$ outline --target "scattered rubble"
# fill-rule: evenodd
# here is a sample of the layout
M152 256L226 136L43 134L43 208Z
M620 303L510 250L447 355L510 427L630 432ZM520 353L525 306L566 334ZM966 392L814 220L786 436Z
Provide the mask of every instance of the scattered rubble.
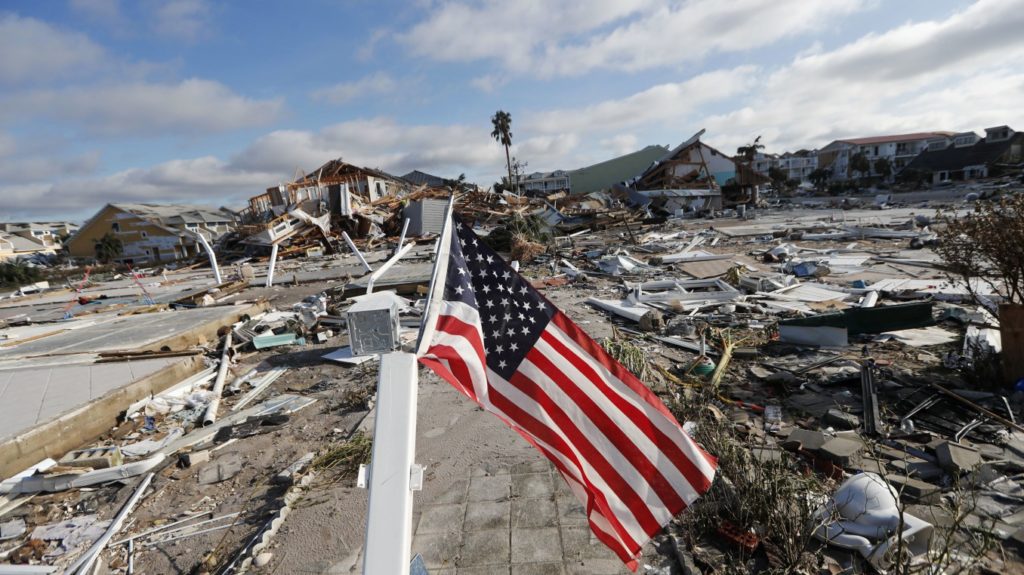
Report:
M376 297L392 301L397 322L382 322L373 332L399 346L416 340L436 234L431 211L454 192L456 214L520 267L521 273L663 398L689 433L719 460L720 473L711 491L666 528L672 542L654 552L686 572L907 573L926 565L931 573L976 569L1009 573L1024 567L1015 550L1024 538L1024 429L1018 424L1023 392L1004 380L975 384L1004 348L1000 284L971 284L951 275L930 244L947 216L930 217L924 228L909 208L873 211L770 208L754 200L735 212L736 194L702 196L611 191L577 197L529 198L467 188L412 186L336 161L249 204L248 223L215 247L226 281L216 281L204 266L142 278L92 277L82 289L43 293L1 308L3 348L15 350L79 328L73 321L263 302L263 309L224 323L202 343L101 351L88 359L108 366L145 361L197 361L196 370L121 406L119 421L46 462L11 470L0 488L0 559L12 564L83 568L101 560L108 572L298 572L298 559L284 546L295 509L319 505L343 488L347 521L357 533L366 513L354 483L370 454L376 356L362 353L348 326ZM402 255L392 267L381 266L393 253ZM75 298L67 319L60 309Z

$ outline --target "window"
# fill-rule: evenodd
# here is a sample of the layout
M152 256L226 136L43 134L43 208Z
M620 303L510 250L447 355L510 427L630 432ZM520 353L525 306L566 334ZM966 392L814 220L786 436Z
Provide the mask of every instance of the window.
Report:
M142 231L141 233L141 237L144 239L148 238L148 234L146 231Z
M120 224L117 222L115 222L111 224L111 228L112 232L116 233L120 233L121 231Z

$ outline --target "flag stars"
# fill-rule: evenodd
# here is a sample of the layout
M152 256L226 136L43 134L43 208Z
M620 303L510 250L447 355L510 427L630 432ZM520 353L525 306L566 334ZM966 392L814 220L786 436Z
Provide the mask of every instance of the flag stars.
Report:
M460 285L456 287L454 291L459 295L461 295L464 293L464 289L463 286Z
M504 360L500 360L498 363L499 368L503 369L507 367L508 363Z

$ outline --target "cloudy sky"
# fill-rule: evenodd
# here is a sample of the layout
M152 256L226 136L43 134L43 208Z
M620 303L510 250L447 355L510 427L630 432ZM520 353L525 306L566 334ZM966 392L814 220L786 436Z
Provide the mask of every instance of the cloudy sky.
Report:
M409 0L311 0L218 3L211 0L28 0L0 5L0 221L88 217L108 201L186 202L241 207L248 197L335 157L401 175L413 169L490 185L504 170L504 152L489 136L491 114L501 108L513 115L513 153L533 171L576 168L651 144L674 145L706 127L706 142L728 152L760 135L769 152L820 147L837 138L933 130L976 130L1004 123L1024 130L1024 0L516 0Z

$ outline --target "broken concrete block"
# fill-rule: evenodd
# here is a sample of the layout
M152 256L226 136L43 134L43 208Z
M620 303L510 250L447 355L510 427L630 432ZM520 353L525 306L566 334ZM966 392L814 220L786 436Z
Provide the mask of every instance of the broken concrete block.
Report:
M894 474L886 475L886 480L893 486L903 499L929 504L936 503L939 499L940 491L939 487L923 481L916 479Z
M211 452L208 450L202 451L183 453L179 454L179 462L182 467L190 467L210 460L211 456Z
M1005 540L1004 545L1012 549L1014 549L1020 554L1024 554L1024 526L1023 528L1018 529Z
M861 420L857 415L845 412L838 409L829 409L822 418L823 425L833 427L842 430L853 430L858 429L861 425Z
M296 477L307 467L311 464L315 457L315 453L310 452L305 454L299 459L288 467L274 476L273 483L281 485L292 485Z
M118 446L105 446L96 448L77 450L69 452L57 463L62 466L77 467L88 467L94 469L103 469L118 466L123 463L123 456Z
M751 453L755 460L761 463L780 462L784 459L783 450L771 447L756 447L751 449Z
M983 461L979 451L975 449L962 444L947 441L936 445L935 451L940 466L948 472L958 475L965 472L971 471L982 465Z
M205 485L217 483L231 479L241 471L242 467L242 459L240 455L236 453L223 455L215 461L203 467L198 474L198 482Z
M660 311L652 309L644 314L639 321L639 326L642 331L655 332L663 330L665 326L664 316Z
M861 460L861 455L865 448L865 444L858 440L840 437L836 437L826 442L820 449L820 453L835 463L844 467L850 467L858 465Z
M894 460L889 463L890 467L898 471L903 475L919 479L925 481L932 481L940 479L943 475L943 469L933 463L917 458L907 458L909 459Z
M799 442L803 449L810 451L817 451L826 443L831 439L821 432L798 428L793 430L787 438L787 442Z

